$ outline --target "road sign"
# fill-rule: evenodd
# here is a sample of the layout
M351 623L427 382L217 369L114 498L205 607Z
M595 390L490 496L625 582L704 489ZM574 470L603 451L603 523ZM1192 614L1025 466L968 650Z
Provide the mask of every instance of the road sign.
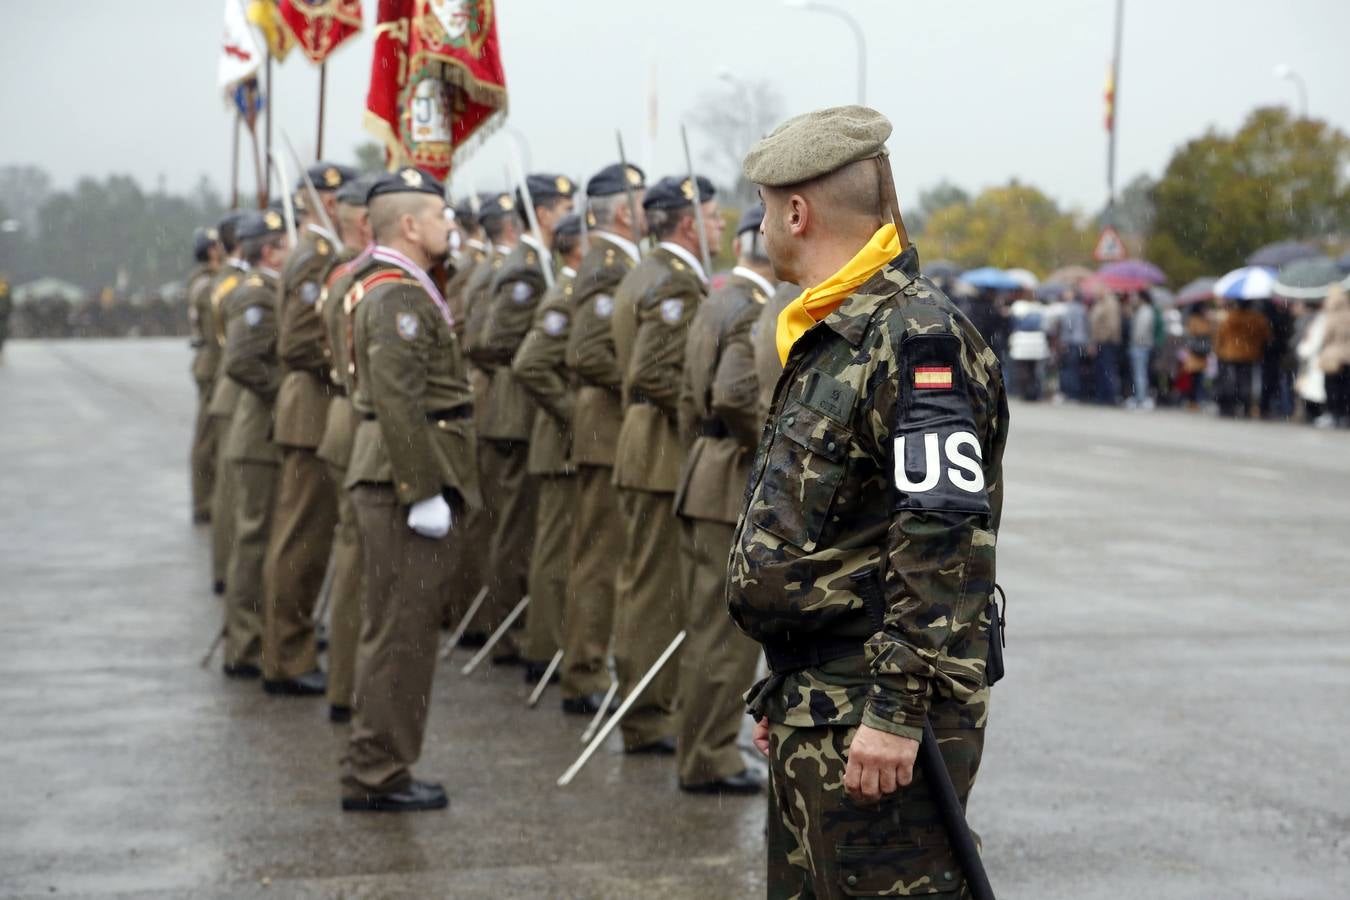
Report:
M1128 256L1124 243L1118 232L1111 226L1106 226L1103 230L1093 252L1093 257L1097 262L1102 263L1125 260Z

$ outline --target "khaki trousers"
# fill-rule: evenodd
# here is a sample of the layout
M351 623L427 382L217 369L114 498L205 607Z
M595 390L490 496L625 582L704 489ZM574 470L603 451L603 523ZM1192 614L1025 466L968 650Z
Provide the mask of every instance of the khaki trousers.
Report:
M489 595L480 616L485 632L492 633L526 594L536 512L536 498L533 480L526 472L528 446L525 442L480 440L481 488L483 492L491 536L485 580ZM493 649L493 659L499 659L517 654L524 635L524 621L519 620Z
M263 646L263 675L272 681L294 678L317 669L317 649L313 616L326 571L337 518L335 491L326 463L312 449L285 447L279 477L274 518L263 571L265 624Z
M491 545L491 518L486 508L465 509L462 515L457 509L454 527L456 539L451 549L452 563L448 590L445 598L443 620L448 621L450 628L457 626L484 584L484 574ZM487 635L485 601L467 630L467 634ZM484 485L483 490L485 504L488 492ZM484 482L480 473L480 486Z
M235 464L227 460L223 448L231 423L230 416L211 416L214 432L217 437L217 452L215 458L215 475L211 501L212 515L212 550L213 582L226 583L234 540L236 507L236 473Z
M225 643L225 662L230 665L261 665L263 618L263 568L269 537L279 467L271 464L249 461L233 461L231 465L235 481L234 540L226 577L226 591L224 597L226 638Z
M684 615L678 522L673 513L673 494L619 488L617 494L625 535L623 558L619 566L614 643L614 653L621 697L626 697L682 628ZM678 656L670 660L642 694L621 723L625 749L634 749L675 734L674 707L679 668Z
M685 625L688 635L680 651L680 678L678 688L679 735L677 745L677 773L684 786L704 785L742 772L746 766L736 743L745 707L742 694L754 683L760 645L742 634L728 614L725 595L728 560L734 538L734 525L720 522L684 519L680 520L685 581Z
M344 793L351 797L392 793L406 787L412 778L410 770L421 754L439 641L439 629L456 531L439 540L416 535L407 525L408 507L398 503L392 487L385 485L359 485L351 491L365 556L366 597L357 656L354 713L344 769ZM462 504L451 501L455 516L462 512Z
M568 568L568 547L571 537L577 491L575 477L568 475L551 475L532 478L538 493L537 515L528 581L531 601L528 611L522 654L528 660L540 663L547 663L563 644L562 625L566 599Z
M216 457L218 442L218 431L215 420L208 413L212 384L208 381L197 383L199 399L190 456L192 510L194 518L200 519L212 514L212 499L216 475Z
M561 681L562 697L571 699L606 691L611 681L607 667L614 617L617 570L624 538L610 467L579 465L575 479L577 496L574 521L568 550L569 568L563 617L563 657Z
M352 706L356 652L361 630L363 595L363 565L361 540L351 493L341 486L345 478L345 470L330 465L329 474L336 491L337 519L333 548L334 575L331 587L327 698L330 705L348 707Z

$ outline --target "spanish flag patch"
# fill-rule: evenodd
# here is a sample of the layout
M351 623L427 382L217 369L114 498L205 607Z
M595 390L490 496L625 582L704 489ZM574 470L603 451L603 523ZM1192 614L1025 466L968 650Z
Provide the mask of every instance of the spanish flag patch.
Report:
M922 390L949 389L953 387L953 378L951 366L940 366L938 367L915 367L913 379L914 388Z

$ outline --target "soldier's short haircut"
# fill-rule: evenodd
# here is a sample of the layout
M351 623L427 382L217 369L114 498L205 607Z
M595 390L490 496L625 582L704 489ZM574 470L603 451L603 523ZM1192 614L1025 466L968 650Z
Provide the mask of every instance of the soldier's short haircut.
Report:
M879 176L876 160L864 159L847 165L835 171L801 184L779 187L762 187L763 191L782 197L798 194L806 198L829 228L849 225L859 219L874 220L878 225L886 219L881 197Z
M373 234L378 243L386 244L399 237L400 220L405 215L417 216L421 211L429 194L417 192L401 192L376 195L371 200L368 207Z
M747 230L738 235L740 243L740 255L755 264L760 265L770 264L770 260L764 248L762 235L756 230Z
M512 217L503 215L489 217L481 222L485 234L488 239L493 242L499 241L506 231L508 223L512 221Z
M569 198L560 196L554 196L549 199L543 201L535 200L534 204L537 216L539 209L552 210ZM525 207L522 202L518 207L519 218L523 228L528 229L530 225L529 217Z
M555 234L553 244L553 249L561 256L565 258L576 250L580 243L582 237L578 234Z
M285 235L273 234L248 239L241 242L240 246L243 257L251 267L260 264L264 250L268 247L284 247Z
M664 240L674 233L682 220L694 215L693 205L672 209L649 209L646 214L649 232L658 240Z
M594 227L606 228L613 225L615 220L615 212L621 204L626 204L626 194L619 193L605 196L587 198L586 209L591 218L589 223Z
M232 254L238 249L239 243L236 234L236 222L227 220L221 223L218 229L218 235L222 246L227 254Z
M337 208L337 225L339 229L354 227L368 211L367 207L347 204L339 202Z

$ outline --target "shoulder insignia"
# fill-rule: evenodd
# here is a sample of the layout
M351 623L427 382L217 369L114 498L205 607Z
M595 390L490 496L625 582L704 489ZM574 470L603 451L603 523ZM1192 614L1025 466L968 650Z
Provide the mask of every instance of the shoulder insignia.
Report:
M596 296L595 307L597 316L602 319L607 319L611 317L614 309L614 302L612 297L606 294L600 294Z
M682 261L677 258L672 258L670 262L671 267L674 271L681 272L687 268Z
M544 316L542 322L543 331L550 337L556 337L561 336L566 329L568 324L568 317L566 313L558 310L550 310Z
M235 275L230 275L221 281L217 286L211 297L211 303L218 306L223 299L239 282L239 276Z
M527 251L526 257L526 261L527 265L536 265L538 257L533 251Z
M259 275L254 274L249 276L245 282L245 286L250 287L262 287L265 283L262 277Z
M317 253L321 256L328 256L331 252L331 245L324 239L319 237L315 248Z
M761 305L765 304L767 301L767 297L758 289L753 289L751 295L752 299L756 304Z
M245 323L250 327L255 327L261 323L263 316L263 309L259 306L253 305L245 309L243 316Z
M529 300L533 293L533 290L530 284L524 281L518 281L514 283L511 292L511 298L514 303L518 304L522 304Z
M300 299L307 305L314 305L320 296L321 290L320 285L314 281L306 281L301 284L299 290Z
M668 298L660 302L660 314L662 321L671 326L677 325L681 320L683 314L684 302L682 298Z
M417 317L414 313L405 311L397 313L396 322L396 326L399 336L405 340L410 341L415 340L420 331L420 324Z

